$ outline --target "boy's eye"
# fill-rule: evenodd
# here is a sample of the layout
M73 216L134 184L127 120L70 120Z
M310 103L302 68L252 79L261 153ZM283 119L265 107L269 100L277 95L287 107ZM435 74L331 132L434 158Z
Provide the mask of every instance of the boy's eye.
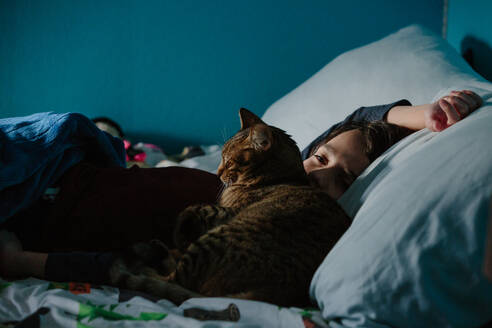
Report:
M318 155L315 154L314 156L318 161L321 164L325 165L326 163L325 157L324 159L322 156Z

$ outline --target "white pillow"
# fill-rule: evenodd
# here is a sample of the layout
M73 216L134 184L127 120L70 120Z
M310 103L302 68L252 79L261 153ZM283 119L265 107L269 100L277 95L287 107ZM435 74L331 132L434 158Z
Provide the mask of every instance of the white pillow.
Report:
M353 224L327 256L311 281L310 293L331 327L475 327L492 320L492 284L482 274L488 206L492 191L492 85L473 72L454 49L438 36L420 26L410 26L377 42L341 55L303 84L271 106L262 119L291 133L301 149L322 132L360 106L382 104L405 98L416 104L429 103L453 89L472 89L486 100L484 107L441 133L422 130L402 140L371 164L339 200L344 208L354 219Z
M492 193L492 97L484 107L441 133L422 130L404 139L372 163L342 197L339 201L349 214L356 214L352 225L327 256L313 277L310 289L311 295L321 309L323 317L330 322L331 327L478 327L492 320L492 282L485 278L483 271L486 230L488 219L488 206Z
M450 45L430 31L417 25L411 25L381 40L345 53L337 57L304 83L276 102L266 111L262 118L267 123L286 130L297 142L301 150L315 138L332 125L342 120L358 107L390 103L400 99L407 99L414 105L429 103L439 96L439 91L457 89L464 85L470 87L485 88L486 81L473 71Z

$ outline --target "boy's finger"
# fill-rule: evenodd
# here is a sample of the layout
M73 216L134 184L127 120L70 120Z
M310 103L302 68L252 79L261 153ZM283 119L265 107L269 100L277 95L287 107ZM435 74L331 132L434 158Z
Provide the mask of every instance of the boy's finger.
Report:
M458 97L466 103L469 108L468 109L470 113L473 109L480 107L478 106L480 105L477 99L471 95L464 92L465 91L461 91L459 92L452 92L453 96Z
M439 104L441 108L445 113L447 117L448 122L448 125L451 125L459 121L460 117L455 109L447 100L450 97L444 97L439 100Z
M450 102L451 104L459 114L460 118L464 118L465 117L470 113L473 106L468 103L458 96L452 96L454 97L450 97Z
M470 96L475 100L478 107L480 107L483 103L483 99L479 95L474 92L470 90L463 90L464 93Z

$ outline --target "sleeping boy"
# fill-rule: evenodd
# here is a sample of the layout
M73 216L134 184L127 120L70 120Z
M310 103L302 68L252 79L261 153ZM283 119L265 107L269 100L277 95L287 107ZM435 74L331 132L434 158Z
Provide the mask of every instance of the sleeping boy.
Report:
M413 107L408 101L403 100L388 105L360 108L341 122L327 130L307 146L302 153L305 169L313 185L318 186L337 200L348 188L357 177L366 169L368 165L394 144L407 135L415 131L427 128L432 131L437 132L442 131L468 115L482 105L482 98L468 89L461 91L454 91L433 103Z

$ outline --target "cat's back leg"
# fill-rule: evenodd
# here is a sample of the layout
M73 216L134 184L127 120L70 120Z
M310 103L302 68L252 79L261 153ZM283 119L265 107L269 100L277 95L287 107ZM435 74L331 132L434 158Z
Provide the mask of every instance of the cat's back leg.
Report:
M122 267L113 266L110 273L110 277L112 285L122 288L139 291L168 300L177 305L179 305L190 298L203 297L203 296L195 292L189 290L173 282L174 273L166 277L160 276L152 276L141 274L134 274Z
M267 286L263 288L256 288L249 291L227 295L226 297L241 299L246 300L251 300L265 302L280 306L284 306L288 307L292 306L303 307L312 306L308 293L308 288L299 288L297 293L293 292L292 287L288 286L283 287L279 286Z

